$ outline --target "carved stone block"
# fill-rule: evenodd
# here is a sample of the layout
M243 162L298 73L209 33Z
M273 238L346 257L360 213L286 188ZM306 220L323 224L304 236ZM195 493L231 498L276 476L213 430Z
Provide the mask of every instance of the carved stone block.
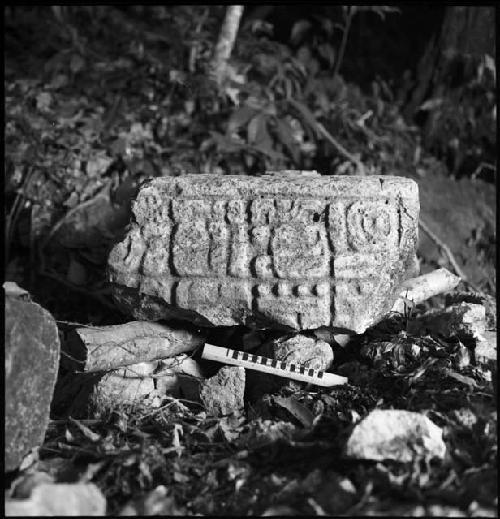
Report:
M242 176L194 175L154 179L143 184L133 205L134 220L125 239L114 247L109 258L109 275L117 302L137 319L155 320L173 318L187 319L201 326L247 325L257 327L303 330L325 326L360 333L391 309L402 281L408 277L413 265L417 237L419 205L417 184L410 179L390 176L375 177L323 176L309 172L285 172L253 177Z

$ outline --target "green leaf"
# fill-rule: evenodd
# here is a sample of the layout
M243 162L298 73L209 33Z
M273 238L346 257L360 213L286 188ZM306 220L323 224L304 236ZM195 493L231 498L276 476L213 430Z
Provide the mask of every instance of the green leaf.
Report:
M248 144L253 146L257 144L259 134L262 130L265 118L265 117L261 112L254 117L250 121L247 128L247 140Z
M247 125L252 118L257 113L255 109L251 107L247 106L243 106L237 109L231 116L228 123L227 133L231 134L236 131L240 128Z

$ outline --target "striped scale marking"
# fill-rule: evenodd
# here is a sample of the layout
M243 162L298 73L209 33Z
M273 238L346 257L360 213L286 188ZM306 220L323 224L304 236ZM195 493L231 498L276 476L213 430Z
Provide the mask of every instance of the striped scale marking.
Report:
M210 344L205 344L202 355L202 358L242 367L271 374L282 377L326 387L345 384L348 382L347 378L337 375L304 367L296 364L279 361L264 357L222 347L215 346Z

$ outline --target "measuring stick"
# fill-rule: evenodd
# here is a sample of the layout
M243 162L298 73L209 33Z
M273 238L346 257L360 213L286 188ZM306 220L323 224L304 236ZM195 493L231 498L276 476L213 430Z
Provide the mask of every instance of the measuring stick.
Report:
M268 358L250 354L249 353L216 346L209 344L205 344L201 357L206 359L234 365L282 377L326 387L345 384L348 382L347 378L337 375L303 367L299 365L275 360Z

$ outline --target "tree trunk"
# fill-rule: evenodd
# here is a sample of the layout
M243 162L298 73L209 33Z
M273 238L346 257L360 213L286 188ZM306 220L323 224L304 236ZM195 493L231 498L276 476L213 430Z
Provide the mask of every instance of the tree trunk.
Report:
M440 34L436 34L429 43L427 49L419 63L417 70L417 83L410 100L405 109L405 115L409 118L413 117L422 103L427 98L433 98L443 94L467 76L471 66L476 59L485 54L495 57L495 8L490 6L448 6L446 11Z
M225 76L226 67L235 43L236 37L244 7L241 5L227 7L225 18L222 25L218 41L214 51L210 66L210 74L220 86Z

